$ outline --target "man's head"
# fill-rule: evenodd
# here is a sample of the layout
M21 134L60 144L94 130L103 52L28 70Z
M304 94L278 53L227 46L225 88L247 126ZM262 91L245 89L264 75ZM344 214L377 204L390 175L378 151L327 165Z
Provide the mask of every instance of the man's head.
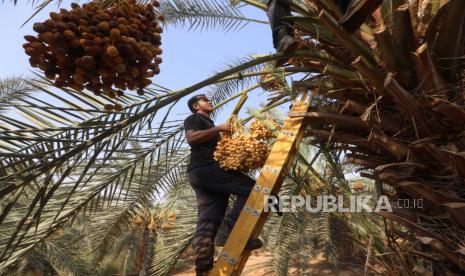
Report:
M188 100L188 106L191 111L191 112L195 113L199 112L199 111L203 113L209 114L211 113L213 109L213 105L212 104L205 94L202 94L194 96Z

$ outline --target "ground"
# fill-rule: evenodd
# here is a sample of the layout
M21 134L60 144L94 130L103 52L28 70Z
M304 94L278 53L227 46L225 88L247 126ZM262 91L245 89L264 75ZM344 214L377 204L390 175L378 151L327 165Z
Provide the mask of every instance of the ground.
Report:
M289 268L289 276L298 275L316 275L320 276L323 275L350 276L354 276L363 275L364 273L362 270L354 268L342 268L337 270L333 272L329 269L329 265L324 257L320 255L309 260L310 266L311 264L311 269L308 271L298 273L296 268ZM269 267L269 262L272 257L271 252L263 250L261 251L254 251L248 260L246 265L241 275L246 276L261 276L270 275L270 272L267 272L267 268ZM190 267L183 270L173 273L174 276L195 276L195 272L193 267Z

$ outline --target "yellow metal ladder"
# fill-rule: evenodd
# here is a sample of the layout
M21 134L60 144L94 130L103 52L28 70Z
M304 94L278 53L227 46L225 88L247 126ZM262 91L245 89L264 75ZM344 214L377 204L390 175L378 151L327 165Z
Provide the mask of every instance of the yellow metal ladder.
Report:
M285 172L287 167L299 145L305 130L304 121L304 117L288 117L285 122L274 144L262 170L229 237L213 268L209 274L211 276L236 275L240 275L250 254L251 250L245 250L246 242L252 238L257 238L265 222L268 212L264 212L264 201L266 196L278 194L281 187ZM305 92L301 97L294 101L291 110L294 113L304 113L308 112L311 100Z

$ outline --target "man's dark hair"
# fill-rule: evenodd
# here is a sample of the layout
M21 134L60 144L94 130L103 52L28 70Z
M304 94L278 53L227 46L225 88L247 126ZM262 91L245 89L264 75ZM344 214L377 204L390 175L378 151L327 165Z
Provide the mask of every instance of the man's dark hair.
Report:
M195 104L196 104L198 100L209 98L204 94L198 94L200 95L196 95L190 98L187 103L189 108L192 113L196 113L196 111L193 106Z

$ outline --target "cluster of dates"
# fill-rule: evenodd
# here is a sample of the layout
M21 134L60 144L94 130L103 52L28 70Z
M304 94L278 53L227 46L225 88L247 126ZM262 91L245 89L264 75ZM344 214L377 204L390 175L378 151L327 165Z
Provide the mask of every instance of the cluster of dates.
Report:
M33 30L37 32L37 36L29 35L25 36L27 42L23 45L31 66L41 69L47 78L53 80L57 87L69 87L79 91L86 89L94 92L98 96L102 94L114 98L124 95L124 90L137 90L138 94L143 95L143 89L151 83L150 78L160 73L159 65L162 61L161 56L161 34L163 30L159 22L163 20L163 15L158 15L155 8L159 6L159 2L155 1L148 5L139 4L132 0L124 0L106 10L94 3L83 4L82 7L75 3L71 4L72 10L61 9L57 12L51 12L48 20L33 24ZM107 105L105 109L121 109L120 105L111 106Z
M236 131L230 136L225 136L219 141L213 157L219 164L222 169L229 170L246 172L263 167L270 151L270 144L267 142L275 136L272 131L258 120L255 120L251 125L248 133L244 133L241 131ZM272 121L273 127L279 127L276 122Z

